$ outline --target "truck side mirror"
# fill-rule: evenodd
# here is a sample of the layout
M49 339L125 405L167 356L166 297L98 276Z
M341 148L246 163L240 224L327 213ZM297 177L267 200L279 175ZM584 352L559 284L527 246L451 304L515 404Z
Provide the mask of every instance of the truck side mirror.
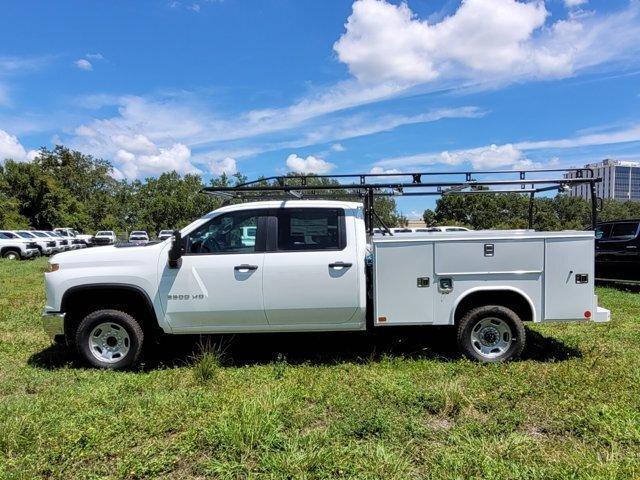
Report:
M181 233L178 229L173 232L173 238L172 242L171 247L168 253L168 264L169 268L179 268L181 263L181 258L184 252L182 241Z

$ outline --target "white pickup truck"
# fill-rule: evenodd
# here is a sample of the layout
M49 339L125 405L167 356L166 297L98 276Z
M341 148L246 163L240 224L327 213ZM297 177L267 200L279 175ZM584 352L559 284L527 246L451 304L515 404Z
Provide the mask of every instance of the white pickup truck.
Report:
M253 202L223 207L200 218L164 242L137 246L127 245L103 247L98 257L91 249L58 254L50 260L50 271L45 274L47 299L43 319L45 329L53 338L75 345L82 357L95 367L123 368L138 360L144 340L155 334L201 334L255 332L307 332L361 330L406 325L455 325L460 349L472 359L491 363L516 358L525 346L524 323L553 321L608 322L609 310L598 307L594 289L594 232L483 231L428 233L423 235L367 237L361 203L319 200Z

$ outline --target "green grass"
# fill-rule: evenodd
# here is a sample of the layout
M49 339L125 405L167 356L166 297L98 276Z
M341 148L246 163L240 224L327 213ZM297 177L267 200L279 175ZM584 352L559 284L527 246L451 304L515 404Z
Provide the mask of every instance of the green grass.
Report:
M530 345L522 361L498 365L479 365L459 358L452 350L449 333L426 329L373 337L353 334L304 336L266 335L226 339L223 344L178 342L173 353L163 353L168 341L150 353L148 362L136 371L114 372L85 369L66 350L51 347L38 322L43 302L43 260L0 263L0 477L5 478L301 478L398 478L495 479L638 478L640 471L640 294L600 287L600 303L612 310L611 324L537 325L528 330Z

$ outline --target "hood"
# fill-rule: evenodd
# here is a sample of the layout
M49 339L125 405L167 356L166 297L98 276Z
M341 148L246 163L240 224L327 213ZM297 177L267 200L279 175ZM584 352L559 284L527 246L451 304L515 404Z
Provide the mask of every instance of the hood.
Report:
M56 254L50 259L50 263L57 263L66 266L85 266L88 264L96 266L110 264L126 264L130 265L143 262L147 256L157 256L161 249L160 244L133 245L129 244L125 244L126 248L114 245L100 246L84 249L74 250Z

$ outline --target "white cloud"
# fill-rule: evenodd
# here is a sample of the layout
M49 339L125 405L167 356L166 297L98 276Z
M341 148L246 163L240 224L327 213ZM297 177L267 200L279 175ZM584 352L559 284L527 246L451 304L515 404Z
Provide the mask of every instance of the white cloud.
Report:
M333 143L330 148L334 151L337 152L341 152L345 151L345 148L342 144L338 143Z
M519 142L515 144L518 148L525 150L554 149L576 148L577 147L606 145L623 143L640 142L640 123L623 129L599 133L585 134L563 139L548 140Z
M476 148L438 152L426 152L413 155L390 158L379 161L375 168L392 168L439 164L454 166L469 163L475 169L512 168L533 168L541 165L527 158L526 151L564 149L640 142L640 124L621 129L597 133L584 134L562 139L516 142L499 145L493 144ZM544 165L557 165L559 160L556 156Z
M213 160L211 161L209 170L211 174L218 176L223 174L232 175L237 172L237 164L235 159L230 157L226 157L221 160Z
M587 0L564 0L565 5L567 8L571 8L586 4L589 1Z
M10 159L20 162L33 160L37 155L38 151L34 150L27 151L19 141L17 137L1 129L0 130L0 162Z
M628 56L633 51L637 51L640 28L638 20L638 5L634 2L624 11L608 15L573 15L545 26L549 14L542 0L523 2L512 0L464 0L454 13L436 23L430 23L417 17L404 2L396 6L384 0L357 0L345 26L346 31L334 45L339 60L346 64L353 75L366 85L389 83L407 86L449 79L467 79L480 82L505 82L531 78L553 78L571 76L578 70Z
M378 162L378 167L404 167L424 165L442 164L451 166L455 166L468 163L475 169L485 169L508 168L516 167L521 168L533 166L533 162L525 157L523 152L512 144L498 145L493 144L486 146L470 149L466 149L438 152L431 152L387 159Z
M90 60L104 60L104 56L100 53L87 53L84 57Z
M82 70L89 71L93 70L93 65L86 59L82 58L75 61L74 63L76 67Z
M335 166L334 164L310 155L305 158L300 157L296 154L292 154L287 157L286 164L291 171L299 173L304 173L325 174L331 171Z
M130 96L116 97L97 95L84 97L77 103L94 108L117 106L118 114L108 118L92 120L75 128L73 137L64 142L72 147L111 160L120 149L137 154L156 154L158 147L167 147L179 142L199 151L193 158L194 163L203 164L204 170L212 160L222 160L229 156L236 159L253 155L266 151L301 148L312 145L323 144L384 131L388 131L403 125L431 122L447 118L477 118L485 114L474 106L436 109L413 115L388 115L376 116L360 114L350 114L301 124L298 112L289 117L285 113L257 115L255 110L231 119L219 119L191 102L191 98L179 96L147 97ZM291 130L288 140L273 140L265 136L282 130ZM341 151L342 145L335 142L330 151Z
M393 168L388 169L384 169L383 167L378 166L374 166L370 171L371 174L393 174L402 173L401 170Z
M175 171L181 174L194 173L201 173L201 171L191 163L191 152L188 147L179 143L177 143L168 148L158 148L156 154L141 154L137 155L129 151L122 149L118 150L113 158L116 167L114 178L120 176L131 179L140 178L147 176L157 176L165 172L171 171Z
M158 152L158 147L149 140L145 135L140 134L126 135L122 134L112 135L112 140L115 146L121 149L140 154L154 154Z

